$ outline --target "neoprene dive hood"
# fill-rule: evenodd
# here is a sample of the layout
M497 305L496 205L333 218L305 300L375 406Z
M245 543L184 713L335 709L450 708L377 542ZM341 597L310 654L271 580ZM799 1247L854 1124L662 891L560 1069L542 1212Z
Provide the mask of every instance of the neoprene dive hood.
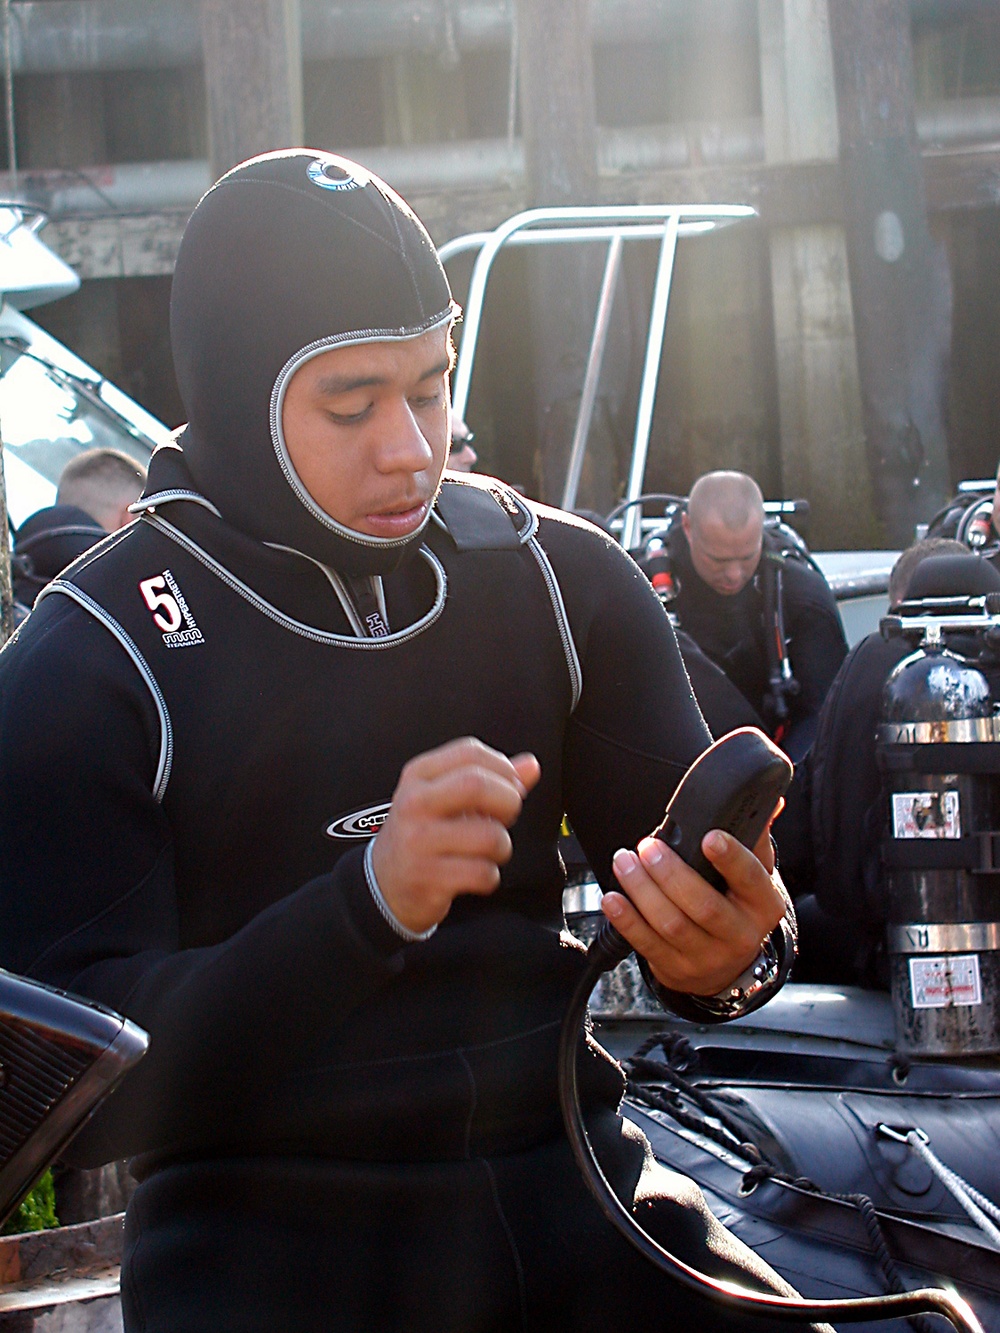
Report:
M325 152L297 149L262 155L234 167L201 200L188 223L178 255L171 296L171 337L177 380L190 424L180 440L187 466L200 493L215 505L227 523L260 540L292 548L348 574L389 574L420 539L420 531L397 540L360 534L334 521L308 494L289 459L281 429L281 406L287 382L304 362L336 346L370 341L412 339L452 321L455 311L449 285L433 243L415 214L385 183L359 165Z

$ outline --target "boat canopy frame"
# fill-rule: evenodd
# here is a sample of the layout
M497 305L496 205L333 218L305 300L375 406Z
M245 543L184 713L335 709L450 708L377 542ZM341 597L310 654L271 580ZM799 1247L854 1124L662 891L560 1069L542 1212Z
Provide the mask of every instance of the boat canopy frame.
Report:
M757 217L756 211L748 205L659 204L655 205L555 206L525 210L509 218L492 231L469 233L442 244L438 252L444 265L460 254L478 250L472 271L453 386L453 411L463 419L467 408L489 276L497 255L508 245L603 244L607 251L560 507L571 511L575 505L596 399L625 242L659 240L660 248L652 294L634 437L625 495L621 540L627 550L638 544L642 529L642 508L636 502L643 492L650 436L678 241Z

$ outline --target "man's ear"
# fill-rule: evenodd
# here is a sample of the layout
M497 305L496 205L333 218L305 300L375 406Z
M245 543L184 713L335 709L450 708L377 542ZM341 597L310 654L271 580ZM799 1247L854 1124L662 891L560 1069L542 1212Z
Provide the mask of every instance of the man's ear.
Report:
M686 537L690 540L690 530L691 532L689 516L686 511L681 514L682 528Z

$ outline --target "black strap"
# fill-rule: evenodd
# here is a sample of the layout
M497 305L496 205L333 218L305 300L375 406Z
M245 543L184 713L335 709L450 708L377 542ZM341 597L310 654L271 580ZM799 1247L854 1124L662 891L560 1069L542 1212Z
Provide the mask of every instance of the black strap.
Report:
M786 723L789 715L788 699L798 694L800 687L791 670L784 627L784 594L781 562L782 557L765 550L759 564L760 584L763 602L764 635L768 674L767 699L776 722L780 725Z
M490 550L517 549L521 544L521 527L523 519L515 504L503 503L507 498L502 490L448 480L443 484L436 502L437 510L458 550Z
M1000 832L983 832L955 839L914 838L910 839L888 839L881 845L882 862L888 868L912 870L932 870L945 869L968 870L974 873L1000 874Z
M876 749L879 769L890 772L909 771L920 774L981 774L1000 773L1000 746L993 742L943 742L923 744L880 746Z

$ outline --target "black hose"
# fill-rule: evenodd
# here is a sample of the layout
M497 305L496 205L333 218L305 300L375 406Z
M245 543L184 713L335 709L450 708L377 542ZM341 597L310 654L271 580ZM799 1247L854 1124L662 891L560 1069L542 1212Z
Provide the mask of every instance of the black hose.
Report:
M564 1122L571 1149L587 1185L606 1219L647 1259L686 1288L747 1315L767 1316L780 1321L797 1322L834 1320L848 1324L931 1312L944 1316L959 1333L984 1333L970 1306L958 1294L931 1288L901 1294L819 1301L754 1293L701 1273L667 1251L646 1233L614 1193L595 1155L583 1121L578 1095L577 1064L579 1037L591 993L600 975L627 957L632 948L608 922L602 926L587 952L587 965L575 989L562 1026L558 1063L559 1096Z

